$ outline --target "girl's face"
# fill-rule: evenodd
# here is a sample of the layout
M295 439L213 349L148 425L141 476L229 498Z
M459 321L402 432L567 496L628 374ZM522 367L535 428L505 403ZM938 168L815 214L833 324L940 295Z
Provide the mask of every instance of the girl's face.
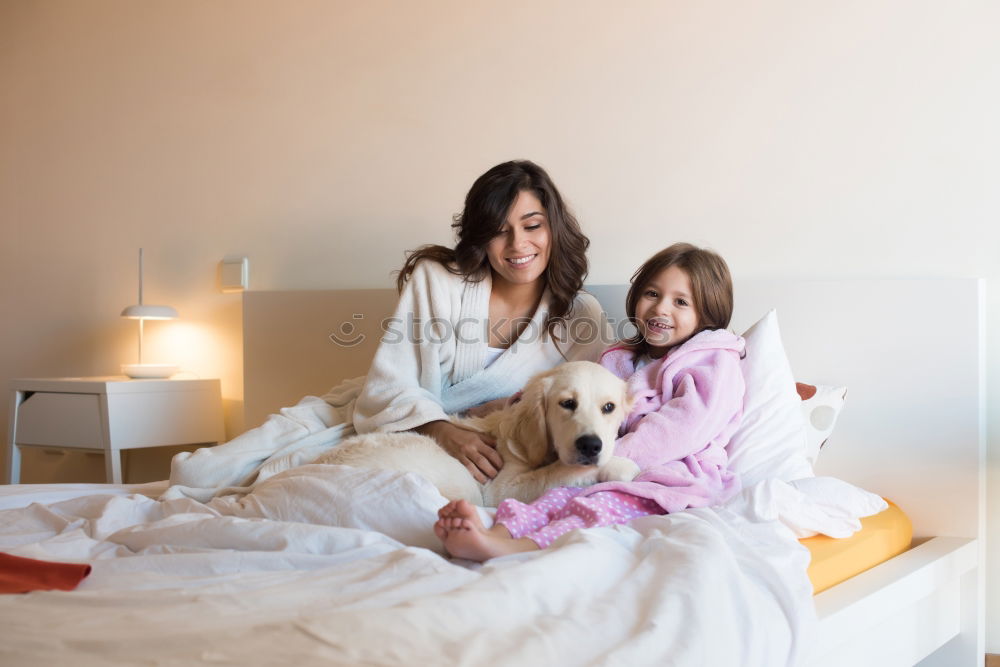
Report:
M486 247L487 256L494 273L493 280L521 285L533 283L541 279L549 261L551 233L545 209L535 194L529 191L521 191L511 207L506 220L497 234Z
M639 332L650 347L650 353L653 358L660 358L671 349L687 341L699 329L699 317L694 307L692 286L688 273L676 266L670 266L654 276L643 288L637 303L635 315Z

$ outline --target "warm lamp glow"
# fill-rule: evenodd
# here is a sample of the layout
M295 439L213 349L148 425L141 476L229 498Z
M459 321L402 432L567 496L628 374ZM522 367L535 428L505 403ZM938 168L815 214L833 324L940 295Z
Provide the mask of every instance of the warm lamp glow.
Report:
M187 371L192 371L209 368L215 368L220 362L220 358L226 354L226 350L222 349L219 339L213 328L205 324L188 321L176 321L157 327L155 333L150 332L150 340L147 344L150 350L155 350L165 358L174 360Z
M142 358L144 327L144 320L170 320L178 317L178 312L173 307L162 305L143 305L143 251L140 247L139 257L138 304L128 306L121 312L121 316L128 319L135 319L139 321L138 353L138 364L122 364L122 372L132 378L165 378L177 372L177 366L172 364L144 364Z

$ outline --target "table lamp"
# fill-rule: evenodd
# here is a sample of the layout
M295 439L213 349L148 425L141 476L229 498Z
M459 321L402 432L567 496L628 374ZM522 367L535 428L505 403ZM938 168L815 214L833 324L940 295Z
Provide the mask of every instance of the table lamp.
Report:
M143 251L140 247L139 257L138 304L127 306L121 313L121 317L139 320L138 355L138 363L132 364L122 364L121 372L131 378L167 378L176 373L179 368L174 364L155 364L143 363L143 337L145 320L166 320L178 318L178 313L173 307L162 305L147 305L143 303Z

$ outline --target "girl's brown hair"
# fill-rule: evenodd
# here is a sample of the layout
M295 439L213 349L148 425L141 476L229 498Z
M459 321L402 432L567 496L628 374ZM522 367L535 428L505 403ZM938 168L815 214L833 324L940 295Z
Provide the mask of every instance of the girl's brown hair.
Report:
M468 281L481 281L490 269L486 250L487 246L500 230L519 193L527 190L537 197L545 209L550 228L550 257L543 276L550 291L550 306L546 328L550 333L553 325L570 314L575 296L581 289L588 270L586 254L590 241L582 232L576 219L565 204L558 190L544 169L528 160L505 162L490 169L476 180L467 194L463 211L455 217L452 226L457 232L457 242L454 248L438 245L426 245L411 251L397 277L397 288L400 292L419 261L426 259L438 262L456 275L461 275Z
M684 271L691 281L693 305L698 318L699 328L695 333L707 330L724 329L729 326L733 309L733 294L731 274L725 260L715 252L686 243L676 243L657 253L645 262L632 276L631 284L626 300L626 313L630 321L635 322L637 304L644 290L657 275L671 266L676 266ZM641 334L637 334L624 342L635 347L639 353L647 352L647 345Z

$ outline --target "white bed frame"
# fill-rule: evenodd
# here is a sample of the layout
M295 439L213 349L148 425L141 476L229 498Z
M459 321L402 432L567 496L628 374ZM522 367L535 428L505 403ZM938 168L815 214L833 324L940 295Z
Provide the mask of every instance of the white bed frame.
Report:
M915 539L911 550L814 597L821 629L812 664L884 667L895 665L983 665L984 655L984 588L982 570L985 527L985 408L983 283L974 279L923 279L917 280L737 281L733 330L743 331L769 309L777 309L785 347L797 379L811 383L849 386L849 397L832 438L820 456L816 473L836 476L894 500L913 521ZM379 322L395 308L395 292L387 289L244 293L244 371L246 424L260 424L267 415L307 394L320 395L343 378L364 374L380 336ZM591 286L614 322L622 320L625 286Z

